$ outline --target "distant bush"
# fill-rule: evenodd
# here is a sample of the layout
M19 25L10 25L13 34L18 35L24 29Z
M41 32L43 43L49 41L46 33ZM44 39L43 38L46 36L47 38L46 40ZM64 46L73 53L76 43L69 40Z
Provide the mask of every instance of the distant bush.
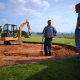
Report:
M22 34L23 36L28 35L25 31L22 31Z
M63 37L66 38L68 37Z
M36 34L41 35L43 33L38 33Z
M0 24L0 34L2 31L2 27L1 29L2 26Z
M60 38L62 37L57 37Z

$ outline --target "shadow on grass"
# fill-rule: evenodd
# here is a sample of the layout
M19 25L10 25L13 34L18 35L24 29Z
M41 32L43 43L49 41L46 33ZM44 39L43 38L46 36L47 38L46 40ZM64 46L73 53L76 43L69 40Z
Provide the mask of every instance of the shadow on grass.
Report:
M54 58L56 61L52 60L53 61L48 61L48 59L46 59L47 62L44 61L44 59L42 59L40 60L44 62L29 64L26 64L29 62L27 61L32 62L36 62L36 60L32 59L33 60L21 60L15 61L16 63L21 64L25 64L27 65L22 65L12 66L5 69L5 70L9 72L5 73L6 74L5 77L6 76L4 79L4 76L0 79L6 80L10 80L8 79L13 78L13 80L80 80L80 62L76 62L72 60L78 56L76 56L74 57L69 58L65 57L68 59L58 60L59 59L58 57ZM39 62L39 59L38 60L37 58L37 62ZM6 79L6 77L7 77L9 78ZM5 71L1 72L4 73L4 72ZM11 69L11 73L10 71ZM10 77L11 76L13 77Z
M28 78L25 79L28 80L80 80L80 62L75 62L71 60L74 58L70 58L70 59L61 60L57 61L50 61L42 63L38 63L41 65L47 66L46 67L46 68L42 70L41 71L36 73L33 75L32 75Z
M44 62L43 63L37 63L35 64L36 63L32 63L35 65L31 67L30 65L30 69L32 69L32 71L28 74L32 74L28 77L26 76L24 80L80 80L80 62L76 62L72 60L77 57L68 58L66 57L68 59L59 60L57 60L61 58L56 57L55 59L58 61L49 61L49 59L47 59L44 61L44 59L40 60ZM28 61L31 62L36 62L36 60L19 60L15 62L17 63L24 64L28 63ZM44 67L42 70L41 67L44 66ZM37 61L38 62L39 62L38 58ZM37 68L36 66L38 64ZM48 62L45 62L46 61Z

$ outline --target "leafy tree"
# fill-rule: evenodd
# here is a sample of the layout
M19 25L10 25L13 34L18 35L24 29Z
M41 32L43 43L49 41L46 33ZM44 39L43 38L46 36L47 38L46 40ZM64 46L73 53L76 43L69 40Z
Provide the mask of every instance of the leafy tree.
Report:
M22 36L29 35L24 31L22 31Z
M2 26L0 24L0 34L2 31L2 27L1 29Z
M29 35L24 31L22 31L22 36ZM18 32L19 34L19 30L15 30L15 34L16 33Z
M19 30L15 30L15 34L16 33L18 32L19 34Z

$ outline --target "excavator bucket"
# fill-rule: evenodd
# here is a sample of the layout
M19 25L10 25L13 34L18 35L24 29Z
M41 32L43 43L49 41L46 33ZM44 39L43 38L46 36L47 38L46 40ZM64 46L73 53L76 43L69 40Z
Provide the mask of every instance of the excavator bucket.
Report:
M32 36L24 36L24 38L30 38Z
M24 38L31 38L31 33L28 34L30 35L25 35Z
M4 44L7 45L17 45L20 44L18 45L22 44L22 41L4 41Z

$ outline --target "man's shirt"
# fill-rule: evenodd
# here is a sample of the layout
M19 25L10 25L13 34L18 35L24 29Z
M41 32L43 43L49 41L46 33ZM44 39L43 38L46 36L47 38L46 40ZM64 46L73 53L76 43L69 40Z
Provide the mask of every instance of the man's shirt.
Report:
M43 29L45 29L45 38L51 38L51 36L53 36L54 33L56 37L57 36L57 32L55 28L53 26L49 27L47 26Z
M75 33L80 33L80 30L77 29L77 25L76 28ZM80 16L80 11L78 14L77 23L78 23Z

